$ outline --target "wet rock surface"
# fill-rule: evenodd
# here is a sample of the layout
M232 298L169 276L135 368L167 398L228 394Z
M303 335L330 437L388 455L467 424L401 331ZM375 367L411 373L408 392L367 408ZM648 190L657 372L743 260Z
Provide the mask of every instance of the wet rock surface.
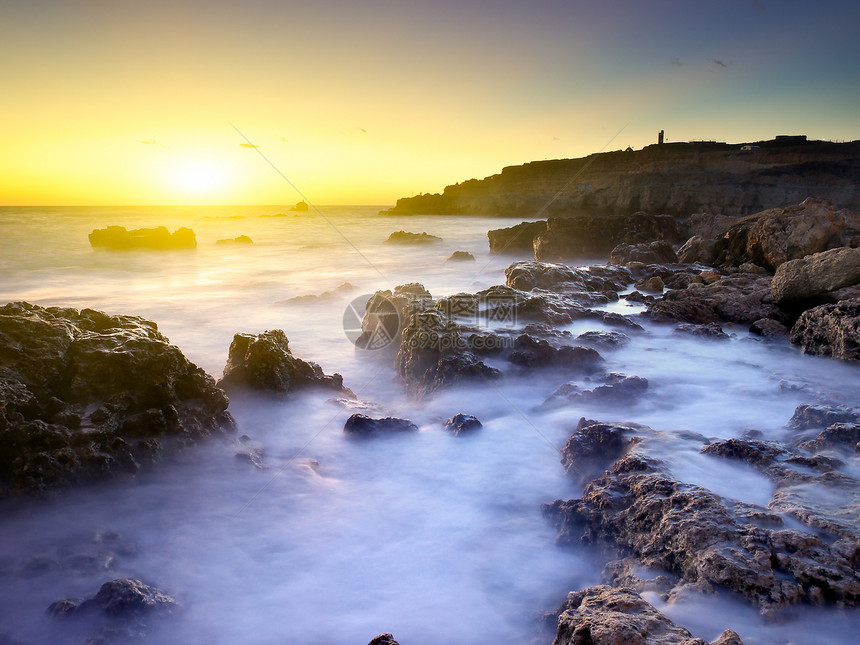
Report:
M476 416L459 413L445 421L445 429L455 435L466 434L480 429L484 426Z
M406 432L413 432L418 430L417 426L409 420L394 417L374 418L361 414L353 414L347 420L344 426L344 432L350 435L363 437L384 434L394 434Z
M0 309L0 491L39 493L134 472L157 457L169 436L186 441L234 430L235 425L227 410L228 400L209 375L186 359L158 330L153 322L133 316L114 316L88 309L44 308L24 303L10 303Z
M557 632L553 645L708 645L706 641L692 637L690 632L674 623L658 611L632 589L620 587L597 586L570 593L560 609ZM726 630L713 645L743 645L736 633Z
M302 360L291 353L285 332L276 329L257 334L240 333L235 335L231 344L223 376L217 385L228 391L243 388L285 394L298 389L315 387L334 390L341 393L352 394L344 385L341 374L326 375L320 366L315 363Z
M847 361L860 361L860 298L841 301L835 304L822 305L803 312L791 330L790 339L792 344L799 345L803 353L819 356L826 356Z
M615 373L609 373L605 379L605 383L590 390L583 389L576 385L570 383L560 386L544 403L544 407L556 407L567 404L614 405L631 405L644 395L648 388L648 383L647 379Z

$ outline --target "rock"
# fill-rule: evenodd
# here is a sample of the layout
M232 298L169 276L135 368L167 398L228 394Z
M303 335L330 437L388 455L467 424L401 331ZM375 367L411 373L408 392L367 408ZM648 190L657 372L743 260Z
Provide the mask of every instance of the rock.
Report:
M400 231L392 233L386 241L387 243L398 244L430 244L442 242L442 238L431 235L425 232L419 233L413 233L400 230Z
M533 241L536 236L546 230L546 221L539 221L535 222L523 222L512 227L492 230L488 231L489 247L492 254L508 253L533 252Z
M621 291L631 280L630 271L615 267L603 267L593 266L586 269L570 267L566 265L532 261L514 262L505 269L506 285L521 291L530 291L534 289L550 290L562 294L595 292L604 293ZM617 301L617 295L611 299Z
M721 325L717 323L710 323L697 325L688 323L677 324L674 330L675 333L722 340L726 340L730 338L722 329Z
M735 517L720 497L701 487L680 482L672 477L659 461L629 449L606 473L590 482L579 499L545 505L544 510L559 528L559 539L565 542L580 541L602 545L616 545L621 555L633 554L645 567L666 571L703 590L719 586L739 593L767 613L802 602L819 604L823 599L851 606L860 602L860 579L852 563L853 552L848 542L830 544L811 533L792 529L762 527ZM730 449L752 460L773 463L780 450L754 442L735 442ZM709 446L709 455L717 452Z
M477 430L483 427L482 423L474 416L459 413L445 422L445 429L453 433L455 436Z
M400 645L394 638L391 633L384 633L374 638L368 645Z
M353 414L347 420L343 429L346 434L365 437L378 434L393 434L397 433L418 431L418 427L410 421L396 417L372 418L362 414Z
M432 308L435 303L429 291L420 283L410 283L397 286L392 290L377 291L364 305L365 310L361 325L362 332L355 342L356 346L362 349L382 349L388 347L397 348L402 329L408 322L413 314Z
M302 388L317 387L350 393L343 385L343 380L341 374L325 375L320 366L312 362L307 362L292 355L287 337L282 330L270 330L257 335L244 333L236 334L233 339L222 379L218 383L219 387L230 389L244 388L285 394Z
M562 218L552 217L547 220L547 230L537 235L534 239L535 259L541 261L559 261L572 258L585 257L598 257L607 255L618 245L644 242L649 243L657 240L676 241L679 231L678 221L669 215L651 215L641 211L630 215L595 215L585 214Z
M718 273L713 271L708 270L704 270L699 273L699 277L701 278L703 284L708 285L713 284L721 280L722 276Z
M245 235L241 235L235 238L223 239L217 240L216 244L220 245L243 244L253 244L253 240L249 237Z
M565 384L559 388L544 402L544 406L554 407L559 405L575 403L590 404L629 405L636 402L645 392L648 388L648 382L645 378L614 373L606 376L606 383L591 390L583 390L572 384Z
M665 288L672 289L686 289L691 284L703 284L703 280L697 273L693 273L689 271L679 271L663 279Z
M852 408L818 405L808 405L804 404L797 407L788 425L795 430L804 430L814 428L825 428L838 423L860 423L860 408Z
M526 334L522 334L515 339L514 348L509 357L510 362L516 365L529 368L544 368L553 367L586 374L598 371L602 366L604 361L597 351L591 348L572 346L553 347L548 341L541 339L536 339Z
M771 286L774 301L779 304L819 299L834 291L860 283L860 248L840 247L798 259L786 261L778 267L772 281Z
M634 285L636 289L647 292L659 293L663 291L664 287L664 283L660 276L652 276L652 277L638 281Z
M101 247L116 250L143 249L162 249L195 248L197 245L195 233L190 228L179 228L172 235L166 227L161 227L146 229L127 230L121 226L108 226L107 228L94 230L88 235L92 247Z
M727 248L726 263L736 266L748 261L764 267L773 272L784 262L842 246L857 246L860 239L860 217L848 210L837 210L834 205L822 199L808 198L800 204L763 211L741 219L725 233Z
M349 282L344 282L334 288L318 294L309 294L290 298L278 301L273 304L277 305L302 304L309 304L334 299L345 294L355 291L357 287Z
M750 274L737 274L724 277L709 285L699 287L694 283L684 290L671 290L665 293L662 298L648 305L647 316L656 322L667 322L674 321L701 324L721 321L751 323L763 318L770 318L783 322L786 318L785 313L774 304L770 289L770 281L769 277Z
M615 265L627 265L631 262L641 262L647 264L658 264L677 263L679 259L669 243L664 240L656 240L652 242L633 244L622 244L617 246L611 251L609 263Z
M716 261L720 251L720 243L718 240L705 238L699 235L695 235L684 243L678 251L677 256L677 261L686 264L701 264L709 266L713 265Z
M764 338L777 338L789 335L789 330L785 325L778 321L772 319L764 318L753 322L749 329L750 332Z
M447 261L475 261L475 257L469 252L465 251L454 251L447 259Z
M835 304L827 304L805 311L791 329L790 340L792 344L799 345L803 353L820 356L825 356L848 361L860 361L860 298L845 300Z
M296 212L308 212L309 208L307 203L303 201L299 201L293 206L288 210Z
M229 401L211 377L187 360L158 330L154 322L132 316L114 316L88 309L44 308L26 303L10 303L0 308L0 492L44 493L79 483L135 472L142 462L152 462L169 436L189 440L235 430L233 419L226 410Z
M136 579L122 578L104 583L97 594L89 600L67 599L55 602L46 611L54 617L65 616L96 610L110 617L131 618L147 614L170 614L179 609L175 599L156 588L149 586Z
M856 445L860 439L860 423L835 423L827 428L817 435L815 439L800 444L800 447L808 450L812 452L817 452L833 448L854 451Z
M553 645L708 645L702 639L693 639L690 632L674 623L659 612L632 589L604 586L596 586L569 594L558 620L558 630Z
M630 337L622 332L614 331L586 331L575 338L578 343L596 348L616 348L624 345L630 342Z
M575 431L569 438L563 449L561 462L566 472L574 476L579 483L584 483L599 475L626 451L631 439L643 427L630 425L601 423L581 418Z

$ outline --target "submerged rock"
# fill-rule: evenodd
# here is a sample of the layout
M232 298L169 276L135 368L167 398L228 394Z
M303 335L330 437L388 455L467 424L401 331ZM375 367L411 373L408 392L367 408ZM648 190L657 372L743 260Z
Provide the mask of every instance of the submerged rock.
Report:
M374 638L368 645L398 645L400 644L396 641L391 633L384 633Z
M445 423L445 429L451 432L456 436L462 434L471 432L482 428L483 424L475 416L458 413L453 417L448 419Z
M629 405L636 402L648 389L648 382L645 378L614 373L610 373L606 378L606 383L591 390L584 390L575 385L569 383L561 386L544 402L544 406L551 407L556 407L560 405L581 403L588 404Z
M464 251L454 251L447 259L448 262L455 261L475 261L475 257L470 252Z
M841 301L835 304L822 305L806 311L802 314L791 330L790 339L792 344L799 345L803 353L820 356L825 356L848 361L860 361L860 298Z
M598 352L592 348L564 345L557 348L544 339L537 339L527 334L522 334L516 338L513 349L509 357L510 362L521 367L534 368L557 368L585 374L597 372L602 366L604 361Z
M326 375L318 364L305 361L292 355L287 337L282 330L270 330L257 335L244 333L236 334L230 346L227 364L218 386L226 389L245 388L280 393L287 393L298 389L310 387L319 387L352 394L344 385L341 374Z
M110 226L103 229L95 229L89 236L90 246L109 248L115 250L125 250L138 248L149 249L162 249L195 248L197 244L196 237L193 230L188 228L179 228L172 234L164 227L128 230L121 226Z
M860 408L854 407L850 408L844 407L805 404L797 407L788 424L791 428L798 430L805 430L813 428L825 428L836 423L860 423Z
M44 308L26 303L10 303L0 308L0 490L39 493L79 483L135 472L142 462L152 461L162 447L162 437L171 436L192 439L235 430L234 421L227 411L228 399L209 375L186 359L157 329L155 323L135 316L114 316L88 309Z
M356 436L367 436L379 434L390 434L406 432L413 432L419 430L415 424L408 420L394 417L374 418L361 414L354 414L349 417L344 426L344 433Z
M221 239L216 241L216 244L221 245L246 244L253 244L253 240L249 237L245 235L240 235L235 238Z
M396 244L430 244L442 242L442 238L424 232L420 233L413 233L400 230L402 231L391 233L386 242Z

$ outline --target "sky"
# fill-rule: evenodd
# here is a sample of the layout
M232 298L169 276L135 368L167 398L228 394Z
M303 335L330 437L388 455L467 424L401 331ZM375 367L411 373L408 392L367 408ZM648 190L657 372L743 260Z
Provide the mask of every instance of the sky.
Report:
M697 0L530 0L321 0L298 2L287 0L0 0L0 204L292 204L304 198L315 204L393 204L398 197L442 190L446 185L499 172L504 166L649 145L663 128L667 142L705 139L744 143L792 133L827 140L860 140L860 4L855 1Z

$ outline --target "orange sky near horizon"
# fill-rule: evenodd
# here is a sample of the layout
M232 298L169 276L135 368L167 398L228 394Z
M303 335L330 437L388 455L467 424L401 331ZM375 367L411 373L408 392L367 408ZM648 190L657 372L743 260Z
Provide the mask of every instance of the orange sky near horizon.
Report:
M154 0L145 4L122 1L0 0L0 78L4 92L0 133L0 204L291 204L305 197L313 203L392 204L399 197L442 190L447 184L497 173L505 166L541 159L583 156L600 150L649 145L663 128L669 141L696 139L747 141L799 133L822 139L860 139L860 64L854 32L860 13L852 2L715 2L593 3L541 0L528 6L518 2L477 0L426 2L378 0L362 3L329 0L311 4L252 0L240 4L223 0Z

